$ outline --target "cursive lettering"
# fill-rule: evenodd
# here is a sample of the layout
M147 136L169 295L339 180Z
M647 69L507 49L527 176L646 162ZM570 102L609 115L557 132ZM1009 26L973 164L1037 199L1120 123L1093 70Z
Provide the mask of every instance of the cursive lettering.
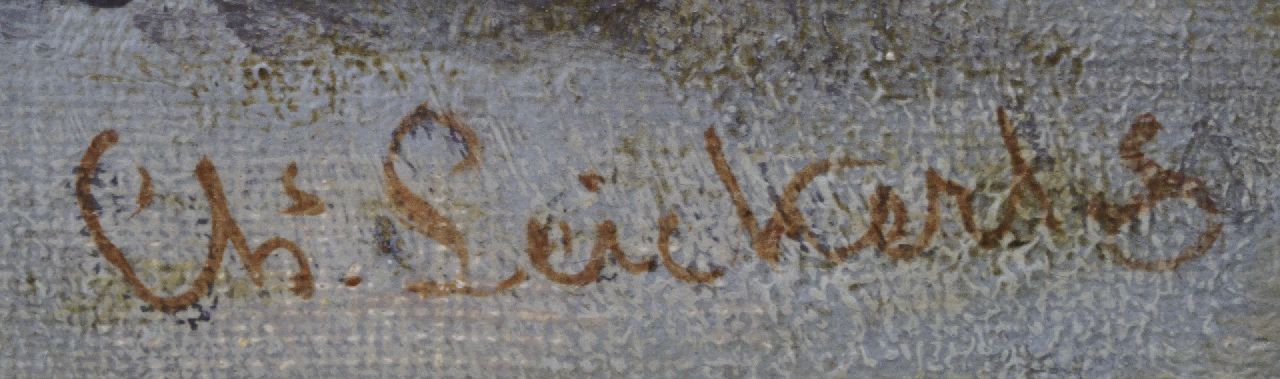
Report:
M996 120L1010 167L1010 184L998 207L998 219L993 227L980 226L975 217L976 191L947 178L931 167L926 170L924 185L926 207L921 228L909 237L910 212L895 188L878 182L867 202L869 221L861 235L849 245L829 248L819 243L819 234L810 227L798 203L801 195L818 177L841 170L882 166L882 161L841 157L808 163L790 177L768 218L758 220L724 153L724 145L713 127L703 132L707 158L726 191L740 227L756 256L775 268L783 260L781 242L783 237L811 246L832 263L841 263L864 250L873 249L893 260L910 260L926 255L942 227L944 204L954 203L951 215L977 247L988 250L1008 246L1022 206L1033 206L1040 214L1025 221L1034 229L1042 224L1053 234L1063 231L1048 192L1036 177L1036 171L1023 156L1013 125L1003 108L996 109ZM1149 113L1137 117L1118 145L1119 156L1126 168L1138 175L1146 191L1121 204L1109 202L1099 193L1088 202L1084 221L1099 226L1106 238L1097 244L1122 268L1146 271L1169 271L1206 254L1223 233L1219 213L1202 180L1161 166L1141 150L1164 127ZM211 287L228 244L235 248L255 286L263 286L262 264L272 252L283 249L291 254L301 271L292 277L292 292L306 299L315 291L307 257L295 243L276 236L252 249L230 213L217 171L207 157L202 157L194 172L210 206L211 230L206 259L199 274L185 291L171 297L157 294L140 280L122 251L107 237L97 213L98 205L91 189L100 158L119 140L115 130L106 130L94 137L81 160L76 182L76 197L91 238L106 260L119 269L138 297L167 313L190 307ZM422 103L401 119L394 130L382 164L385 192L397 219L415 232L441 244L458 259L459 267L452 284L426 280L405 284L405 290L427 297L456 295L489 296L511 290L530 279L521 266L493 285L479 286L471 280L471 257L468 240L458 225L406 185L395 170L396 157L403 154L403 140L431 122L445 127L463 147L463 158L450 169L450 177L479 169L483 147L474 130L451 112L439 113ZM705 271L677 263L672 255L672 238L681 231L677 211L667 209L657 221L657 255L640 260L629 258L619 240L619 230L613 219L596 223L594 241L585 264L575 272L560 271L550 262L555 248L551 238L552 222L530 217L526 224L526 252L534 271L558 285L583 286L601 281L601 274L612 262L628 273L639 274L655 271L659 263L677 280L697 284L711 284L726 274L726 268L714 265ZM1164 259L1141 259L1122 255L1113 237L1164 200L1189 199L1205 217L1205 229L1175 257ZM281 212L291 215L318 215L326 211L318 196L296 188L297 164L291 161L280 179L292 204ZM153 202L152 178L144 167L137 167L141 180L134 217ZM390 218L378 217L381 249L395 255L400 249ZM574 255L573 232L568 221L555 221L560 237L559 245L566 258ZM599 193L607 181L592 170L577 176L579 183L591 193ZM340 280L348 287L360 285L362 278L351 275Z
M207 256L200 272L186 291L174 296L162 296L151 290L137 275L122 251L108 237L95 211L99 206L92 193L93 174L97 172L99 159L107 150L118 142L118 132L109 129L98 134L91 142L82 159L77 176L75 192L83 218L94 242L107 261L121 271L126 281L140 298L164 312L172 313L189 307L207 292L221 266L222 259L229 241L236 249L252 282L260 288L264 285L262 265L268 256L276 250L283 249L291 253L298 265L300 272L291 277L293 293L303 298L310 298L315 290L307 256L294 242L275 236L250 251L247 239L231 216L216 168L206 157L202 157L195 170L195 175L201 186L209 203L211 236L209 240ZM144 175L144 193L149 187L148 175Z

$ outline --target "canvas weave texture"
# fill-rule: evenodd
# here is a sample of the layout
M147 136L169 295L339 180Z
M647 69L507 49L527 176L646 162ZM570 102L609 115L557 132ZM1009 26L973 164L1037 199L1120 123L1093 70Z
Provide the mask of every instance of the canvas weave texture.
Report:
M2 377L1280 377L1279 147L1280 4L1269 0L1211 2L890 0L865 2L565 0L433 1L63 0L0 2L0 361Z

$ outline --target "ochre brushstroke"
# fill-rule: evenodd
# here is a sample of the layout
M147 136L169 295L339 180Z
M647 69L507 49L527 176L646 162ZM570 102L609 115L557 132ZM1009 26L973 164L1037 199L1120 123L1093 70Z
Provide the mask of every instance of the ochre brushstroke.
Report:
M785 226L777 214L767 220L763 229L759 226L747 200L732 171L723 153L723 146L713 127L708 129L704 132L705 148L719 178L725 186L737 213L741 226L747 234L753 248L761 259L771 264L777 264L780 258L780 250L779 245L781 236L785 230Z
M496 284L493 288L479 288L468 286L463 284L453 285L428 280L408 284L405 290L416 293L425 298L430 298L443 296L456 295L481 297L494 295L514 288L528 279L527 274L521 269L517 269L512 275Z
M152 179L148 171L143 166L138 166L137 170L141 178L138 197L136 202L138 208L130 214L129 218L132 218L138 214L143 210L152 204L154 197L154 192L152 184Z
M962 228L984 249L992 249L1000 246L1005 236L1011 232L1022 196L1028 192L1036 199L1036 205L1046 213L1042 221L1053 231L1060 231L1060 223L1055 214L1050 200L1035 176L1035 172L1021 155L1020 148L1013 126L1002 108L997 108L997 118L1006 152L1009 156L1013 177L1007 196L1001 204L999 222L995 228L988 229L980 228L975 220L975 211L973 207L975 192L954 181L946 179L933 168L929 168L926 173L926 197L928 205L924 226L914 243L893 245L894 241L904 233L896 233L883 239L885 246L879 248L893 259L911 259L920 255L931 245L934 236L941 227L941 200L943 195L950 196L955 201ZM895 223L907 221L906 212L899 199L894 206ZM876 220L877 214L873 212L873 225L882 224L884 219ZM898 196L889 188L890 203ZM1041 220L1032 220L1032 227L1039 224ZM868 232L880 233L878 227Z
M781 218L786 228L785 233L789 238L796 239L802 238L823 255L834 261L841 261L844 255L862 249L873 239L865 235L854 243L833 251L825 251L817 241L816 236L808 226L802 214L795 205L801 192L818 176L836 169L862 167L883 164L879 161L867 160L857 160L849 158L842 158L834 162L827 160L818 161L805 166L795 173L785 187L778 204L774 218Z
M658 248L661 259L664 266L674 277L680 280L692 283L704 284L712 282L725 274L724 269L717 267L713 267L711 271L701 272L694 269L691 263L689 267L682 267L675 263L670 253L670 236L677 231L679 220L678 216L674 212L670 212L661 218L658 224L659 228L659 235L657 243Z
M599 192L601 186L604 182L604 178L594 172L588 172L578 176L579 183L589 191L592 192Z
M926 172L926 197L927 205L924 225L913 243L893 244L905 235L905 225L909 217L904 204L892 187L880 186L877 190L877 194L873 199L873 206L878 209L873 212L872 226L869 231L878 243L877 247L893 260L909 260L921 255L931 246L933 238L941 227L941 199L944 194L962 197L969 191L955 182L944 179L931 167ZM972 218L964 215L971 215L971 202L965 201L960 203L961 220L972 227ZM886 221L890 209L893 213L894 227L888 236L882 236L880 226Z
M907 213L903 201L892 190L892 186L878 185L875 193L870 199L870 206L871 216L867 231L856 241L849 245L838 248L830 252L824 252L828 259L838 263L868 247L875 247L892 257L897 256L898 247L891 248L889 244L898 241L904 233L907 220ZM888 220L891 209L893 216L893 225L888 236L884 235L882 227ZM815 247L819 246L813 233L805 233L805 241Z
M788 183L774 213L765 223L763 228L757 225L752 211L723 154L722 143L712 127L704 133L708 155L721 181L729 193L741 224L758 256L770 263L778 262L780 235L803 240L816 248L830 259L838 262L867 247L874 246L893 259L911 259L925 253L942 224L941 201L947 195L955 201L961 226L984 249L997 248L1012 230L1022 198L1029 194L1044 213L1043 219L1032 219L1032 227L1042 222L1053 231L1061 231L1061 226L1048 196L1035 176L1035 171L1022 156L1013 125L1002 107L995 112L1006 152L1009 156L1012 175L1008 195L1001 204L999 221L995 228L980 228L975 220L974 191L944 177L931 167L926 173L926 194L928 205L923 228L913 243L894 244L904 236L908 214L902 201L891 187L879 186L870 203L872 214L869 228L855 243L824 252L795 204L798 195L815 177L833 169L876 165L878 161L845 159L812 163L798 171ZM1153 138L1159 127L1147 114L1121 144L1121 154L1132 170L1145 173L1145 183L1152 191L1147 200L1150 204L1178 193L1193 198L1202 209L1217 213L1200 180L1186 178L1183 174L1162 169L1155 162L1145 159L1138 147ZM1098 220L1112 233L1149 204L1138 201L1130 205L1115 206L1095 201L1093 215L1106 215ZM1211 228L1191 250L1205 250L1216 238L1219 226ZM892 210L894 226L889 235L884 235L882 228ZM1185 253L1183 258L1177 258L1170 262L1182 262L1199 255ZM1127 266L1144 267L1152 265L1135 263Z
M582 270L574 274L567 274L557 271L551 264L549 260L552 252L552 247L548 235L549 228L531 217L527 225L528 254L534 268L552 281L561 284L580 286L596 282L605 265L605 251L609 246L606 241L602 241L604 235L599 233L603 226L597 227L598 237L596 242L591 251L589 260ZM572 249L570 233L567 224L561 222L561 229L563 234L562 243L568 256L568 250Z
M1034 171L1022 156L1014 129L1002 107L996 113L1006 151L1009 156L1014 178L1009 190L1009 195L1001 205L1001 218L996 228L980 230L974 219L974 191L944 178L931 167L926 173L926 189L928 205L924 228L914 243L894 245L905 233L905 227L908 217L905 206L891 187L879 186L871 204L872 216L868 230L855 243L827 252L819 248L815 236L808 228L801 214L793 205L798 193L815 177L832 169L831 165L820 162L809 165L796 174L788 185L779 203L779 209L786 227L786 234L792 238L802 238L834 261L841 261L853 253L873 245L894 259L911 259L921 254L930 244L941 223L940 197L944 194L953 197L957 203L961 223L965 230L975 238L983 248L995 248L1012 229L1023 192L1029 192L1036 200L1038 205L1045 213L1044 222L1054 231L1060 230L1060 224L1055 215L1050 200L1034 175ZM888 236L883 235L881 227L887 220L888 212L890 206L894 214L894 228ZM841 168L872 165L880 162L847 160L837 166Z
M605 220L597 229L597 235L598 241L607 245L606 249L610 251L612 257L622 268L630 273L637 274L646 272L650 272L656 269L657 262L655 257L650 257L649 259L641 261L635 261L631 260L627 257L618 240L618 234L616 225L610 220Z
M1045 216L1031 220L1033 228L1043 221L1053 232L1061 229L1050 199L1022 154L1012 124L1001 107L996 112L1004 147L1009 156L1012 176L1008 194L1000 206L999 221L994 228L980 228L975 220L974 201L975 191L944 177L931 167L925 173L927 207L922 228L914 239L905 243L909 214L902 199L891 186L879 185L869 200L870 221L866 231L852 244L826 251L796 205L800 194L820 175L839 169L880 165L880 161L845 158L818 161L804 166L789 179L772 215L761 225L757 221L723 153L723 145L712 127L705 130L706 151L718 177L727 190L742 227L758 257L774 265L780 260L780 238L785 235L813 246L830 260L838 263L871 246L897 261L923 256L941 227L943 198L953 198L961 227L984 249L998 248L1012 229L1024 196L1030 195ZM306 255L294 242L276 236L252 249L228 209L218 173L206 156L196 165L195 174L209 203L211 215L209 249L203 268L186 291L169 297L154 294L138 277L121 250L110 241L102 227L91 185L102 155L119 140L115 130L105 130L92 140L81 161L76 182L76 196L90 236L107 261L118 268L139 298L167 313L189 307L209 291L229 242L236 249L254 285L263 286L262 264L275 250L288 250L301 269L292 279L292 292L306 299L313 295L314 285ZM1167 271L1205 255L1221 235L1223 226L1217 219L1218 211L1202 180L1164 168L1141 151L1142 146L1153 140L1162 127L1150 113L1137 117L1117 149L1125 166L1139 175L1148 193L1134 196L1128 204L1110 204L1099 194L1087 206L1087 217L1097 222L1108 236L1120 233L1124 226L1166 199L1190 199L1210 218L1195 242L1170 259L1145 260L1122 256L1118 245L1108 240L1097 245L1124 268L1148 271ZM426 297L453 295L486 296L512 289L529 278L521 267L491 288L477 288L469 282L470 263L467 239L454 223L425 200L411 192L394 169L395 157L402 153L402 140L422 123L434 120L460 135L467 147L464 158L450 170L452 174L478 167L481 146L474 132L451 114L439 115L423 103L402 119L393 134L383 166L387 194L400 220L421 234L444 245L458 257L460 268L454 285L428 281L406 284L406 289ZM618 241L617 225L607 220L596 226L596 238L586 265L577 273L560 273L549 263L553 248L549 238L549 227L531 218L527 226L528 253L536 270L555 283L580 286L596 282L606 264L606 251L627 272L640 273L655 270L658 258L676 279L693 283L711 283L725 274L724 268L715 267L705 272L677 264L670 254L670 237L679 230L679 219L673 210L659 219L658 256L641 261L630 261ZM290 214L318 214L324 211L318 197L296 189L297 166L292 161L281 177L286 193L295 203L283 212ZM142 180L133 217L152 203L154 195L150 174L141 166L137 167ZM573 233L567 221L558 222L565 257L573 255ZM589 191L596 192L605 179L589 171L577 178ZM352 275L342 279L349 288L361 284L362 278ZM382 249L393 253L399 249L386 237ZM379 229L392 229L389 220L379 220Z
M778 205L778 211L786 228L785 234L789 237L795 239L801 238L802 232L807 233L807 225L800 211L796 208L795 204L801 192L819 176L837 168L851 168L883 164L879 161L863 160L857 160L849 158L844 158L834 162L827 160L823 160L809 164L797 171L785 186Z
M652 271L656 268L656 262L654 258L644 261L631 261L625 254L618 241L616 225L610 219L600 223L596 229L596 240L587 263L578 273L568 274L557 271L549 261L553 249L549 236L549 227L532 218L527 223L528 254L535 269L552 281L561 284L581 286L598 281L605 264L605 252L609 251L613 259L625 270L631 273L640 273ZM572 255L572 230L566 222L560 221L559 226L562 235L561 244L566 256Z
M162 296L155 293L141 281L122 251L107 236L95 211L97 203L92 193L92 181L102 155L118 141L118 134L110 129L100 133L92 140L81 161L76 183L76 195L84 221L95 244L107 261L119 269L137 296L161 311L172 313L189 307L208 291L219 269L229 240L240 256L252 282L260 288L263 284L262 264L271 253L278 249L284 249L292 254L298 265L300 272L292 277L292 292L303 298L310 298L315 290L307 257L293 242L277 237L268 240L251 251L246 238L230 214L217 171L207 157L203 157L196 167L195 174L209 203L211 231L206 259L201 271L186 291L174 296Z
M294 180L298 173L296 162L290 162L281 179L286 195L293 201L291 206L281 212L290 215L318 215L325 212L325 208L319 197L313 194L302 191L297 188Z
M996 228L979 230L973 223L972 201L973 191L966 189L962 203L962 211L967 230L979 241L979 245L988 249L998 247L1004 236L1011 231L1017 215L1017 207L1023 193L1028 191L1034 196L1038 206L1045 212L1044 221L1049 228L1055 231L1059 230L1059 222L1054 213L1051 203L1037 179L1033 170L1021 155L1020 149L1012 123L1006 115L1004 110L1001 106L997 111L997 117L1006 151L1009 156L1013 174L1013 178L1007 197L1001 205L1001 216Z
M434 117L436 122L443 125L460 136L465 146L464 158L451 169L451 173L455 174L467 170L478 168L480 163L480 155L483 151L483 146L480 142L478 136L470 126L458 120L452 112L447 112L443 114L438 114Z
M572 240L572 231L569 225L566 221L561 220L558 224L558 226L561 232L561 242L564 249L564 255L567 257L573 255Z
M398 154L399 150L399 142L405 133L412 133L417 125L425 125L430 121L444 126L461 137L465 148L464 157L452 167L450 173L454 174L479 167L480 158L483 148L476 133L469 126L457 119L453 112L438 113L431 109L428 104L423 103L402 119L396 131L400 135L393 143ZM397 138L395 133L392 138Z
M1116 262L1126 268L1147 271L1167 271L1177 269L1180 265L1205 255L1220 236L1224 224L1217 221L1218 211L1202 180L1171 170L1165 169L1155 161L1147 158L1140 148L1153 139L1163 127L1152 114L1146 113L1135 119L1128 132L1122 139L1117 151L1125 166L1140 176L1147 191L1146 196L1136 194L1128 204L1117 205L1107 202L1099 192L1090 203L1087 210L1089 217L1098 222L1106 234L1113 235L1120 233L1122 226L1135 220L1139 214L1150 211L1159 202L1170 199L1181 198L1194 201L1197 207L1211 217L1206 220L1206 228L1192 245L1186 247L1176 256L1165 259L1145 260L1122 256L1117 247L1100 244L1106 252L1110 252Z
M480 148L478 140L470 129L451 116L441 116L423 103L403 118L393 133L383 165L383 171L387 194L401 221L419 233L442 244L458 257L460 266L455 284L439 283L428 280L408 285L407 289L426 297L458 294L462 295L485 296L510 289L526 280L528 276L518 267L513 274L492 288L481 289L473 286L469 281L470 265L470 256L465 236L451 220L443 215L425 200L413 193L401 180L394 167L395 157L401 153L402 140L419 125L427 121L438 122L458 132L469 145L466 157L452 169L455 173L478 165L479 159L476 154Z

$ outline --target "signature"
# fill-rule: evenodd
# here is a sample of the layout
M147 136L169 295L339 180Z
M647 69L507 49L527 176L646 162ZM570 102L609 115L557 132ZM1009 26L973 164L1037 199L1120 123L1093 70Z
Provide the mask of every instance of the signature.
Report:
M762 222L758 219L725 156L723 143L713 127L703 133L706 156L728 194L741 228L757 257L773 266L781 263L783 237L809 245L836 265L865 250L878 251L893 260L912 260L926 255L943 225L944 199L950 198L954 204L951 214L980 249L1000 248L1019 219L1019 208L1030 202L1042 216L1028 220L1033 228L1043 223L1051 232L1061 232L1062 224L1046 191L1037 178L1033 166L1022 157L1015 129L1002 107L996 110L996 119L1013 174L994 226L979 225L974 216L975 191L947 178L931 167L925 173L926 208L922 227L911 236L907 226L911 215L895 188L879 183L867 203L871 221L865 232L851 244L831 249L823 248L797 206L799 197L817 177L836 171L878 166L884 162L846 157L815 161L801 168L788 181L771 214ZM209 291L229 244L234 248L255 286L263 287L263 262L273 253L283 249L295 259L299 272L291 277L293 293L305 299L312 296L315 287L307 255L295 242L276 236L252 248L229 210L216 167L204 156L193 171L209 203L211 232L204 266L186 291L170 297L158 294L141 281L123 252L109 239L100 222L92 186L101 156L119 141L118 132L106 129L92 139L81 161L74 191L91 238L106 260L118 269L139 298L160 310L172 313L192 306ZM1203 215L1205 226L1195 240L1171 258L1143 259L1125 256L1111 239L1098 244L1122 268L1156 272L1173 270L1206 254L1222 235L1221 215L1202 180L1164 167L1144 154L1141 148L1154 139L1163 126L1150 113L1138 116L1118 144L1119 160L1138 177L1145 191L1122 203L1112 203L1099 194L1090 199L1084 216L1111 238L1164 200L1190 200ZM456 295L489 296L513 290L531 277L520 267L496 283L484 285L471 280L471 253L466 234L451 219L404 184L394 166L403 141L421 127L435 123L448 129L465 144L464 157L450 169L453 175L480 168L483 148L474 130L451 112L438 112L422 103L404 117L393 131L382 166L385 190L399 222L420 234L445 246L459 261L458 272L449 283L426 280L405 284L405 289L426 298ZM549 261L556 244L550 237L551 226L531 217L525 229L529 264L543 278L562 285L585 286L602 280L601 272L611 261L635 276L656 271L659 265L681 282L712 283L725 274L723 266L702 270L675 261L670 252L670 238L681 230L676 210L667 209L657 221L657 256L633 258L619 242L617 226L610 219L597 223L588 261L578 272L563 272ZM281 179L287 196L294 202L283 214L316 216L325 212L320 198L296 188L297 166L291 162ZM135 216L152 202L151 179L145 168L137 167L142 179ZM573 251L570 225L559 221L560 247L568 255ZM605 181L598 174L588 173L578 177L580 183L594 193ZM359 277L343 279L348 286L359 285Z

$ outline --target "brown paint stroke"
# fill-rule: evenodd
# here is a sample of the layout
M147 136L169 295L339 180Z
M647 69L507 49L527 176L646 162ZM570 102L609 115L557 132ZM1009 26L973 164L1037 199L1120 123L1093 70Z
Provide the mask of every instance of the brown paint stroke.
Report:
M604 225L597 227L597 240L591 251L589 261L578 273L568 274L557 271L551 264L549 260L552 252L552 247L548 235L549 227L531 217L527 225L528 254L534 268L552 281L560 284L581 286L593 283L599 280L599 275L605 266L605 250L610 246L603 240L605 236L600 232ZM564 235L562 243L567 255L572 248L571 242L571 231L566 223L560 222L561 230Z
M931 167L926 173L926 194L928 205L922 230L912 243L896 243L904 237L909 216L904 203L892 187L880 185L870 202L871 221L867 230L855 243L824 252L795 204L797 197L816 177L833 169L877 165L878 161L844 159L810 164L795 174L786 187L775 212L765 223L763 228L758 225L743 193L723 154L722 143L712 127L704 133L708 155L720 179L729 193L741 223L758 255L770 263L778 262L780 235L803 240L818 249L831 260L838 262L872 245L895 260L911 259L924 253L940 229L943 197L950 197L955 201L961 226L985 249L997 248L1011 231L1024 195L1032 197L1035 206L1044 212L1043 219L1032 219L1033 227L1043 221L1053 232L1061 231L1061 223L1054 211L1051 200L1035 176L1035 171L1022 156L1013 125L1002 107L995 112L1006 152L1009 156L1013 179L1007 196L1001 204L999 222L994 228L980 228L975 220L975 191L944 177ZM1139 148L1153 137L1160 127L1151 115L1144 115L1120 144L1121 155L1131 169L1144 174L1144 184L1152 190L1146 199L1135 198L1135 203L1117 206L1096 200L1091 207L1090 215L1101 222L1108 233L1115 234L1120 226L1157 201L1174 196L1190 197L1209 214L1217 212L1201 181L1170 170L1165 170L1142 154ZM1183 255L1164 262L1150 262L1126 259L1126 267L1153 270L1167 269L1204 254L1216 239L1221 228L1221 224L1211 224L1209 229ZM885 236L883 226L888 222L891 213L894 225Z
M676 278L683 281L700 284L711 283L725 274L724 268L714 267L709 271L697 271L691 264L687 267L682 267L675 262L670 253L670 236L678 230L679 218L674 212L669 212L659 220L659 234L657 244L660 256L664 267Z
M833 160L818 161L805 166L790 179L775 211L765 222L763 228L759 226L747 200L723 153L723 144L713 128L708 128L704 133L707 153L718 176L729 194L741 224L758 256L763 260L776 265L780 259L780 241L783 234L794 239L804 238L815 247L819 247L812 233L808 228L800 211L796 208L795 203L800 193L818 176L834 170L879 165L884 163L878 160L862 160L845 157ZM863 236L858 242L829 252L819 250L830 259L836 260L852 251L860 250L868 244L872 237Z
M835 251L826 251L817 243L816 236L808 226L802 214L795 205L800 193L818 176L829 172L837 168L841 169L879 165L883 162L871 160L857 160L849 158L843 158L833 162L828 160L818 161L805 166L795 174L785 187L777 208L774 218L781 218L783 223L786 227L785 234L792 239L803 239L829 259L835 260L849 251L858 251L873 240L865 235L853 244L840 248Z
M454 166L453 173L475 167L479 162L478 153L480 146L474 132L452 116L438 114L423 102L401 120L397 128L393 131L387 154L383 162L383 170L387 194L401 221L419 233L442 244L458 257L460 266L457 276L457 284L439 283L430 280L409 284L406 289L426 297L453 295L487 296L513 288L528 279L526 273L518 267L512 275L492 288L483 289L472 286L469 280L470 266L470 256L465 236L458 228L453 221L446 217L425 200L413 193L401 180L394 167L395 157L401 153L402 140L419 125L427 121L435 121L461 134L469 147L463 161Z
M889 205L893 209L895 228L891 235L879 239L883 241L881 249L893 260L909 260L921 255L932 245L933 238L941 228L942 195L950 195L962 200L958 205L962 223L967 231L973 233L976 229L973 217L971 191L956 182L944 179L935 169L931 168L926 171L926 195L927 205L924 226L914 242L894 245L905 233L898 225L908 221L908 215L904 205L892 187L885 187L884 191L888 193ZM883 224L885 214L882 210L878 219L873 219L873 224ZM878 228L871 231L879 233Z
M607 245L606 249L610 251L612 257L622 268L630 273L635 274L654 271L657 266L656 258L651 256L648 260L634 261L627 257L618 240L618 233L616 225L611 220L607 220L601 224L597 230L598 240Z
M573 253L572 242L573 238L572 231L569 224L565 221L561 220L558 224L558 226L561 232L561 242L564 249L564 253L566 257L571 256Z
M988 248L996 247L1004 236L1010 232L1017 215L1017 207L1022 195L1028 192L1035 197L1037 206L1045 212L1044 222L1050 229L1056 231L1060 231L1060 223L1055 214L1050 200L1035 176L1035 172L1021 155L1021 151L1014 128L1003 107L998 107L997 112L997 121L1001 130L1001 136L1010 159L1010 163L1014 177L1007 196L1001 207L1001 217L997 227L993 229L984 229L978 237L976 228L972 231L979 240L980 244ZM967 197L972 198L971 192Z
M1140 213L1149 211L1161 201L1178 198L1191 200L1212 219L1206 219L1206 228L1197 238L1195 243L1186 247L1175 257L1164 259L1146 260L1123 256L1113 244L1108 243L1099 245L1110 253L1118 264L1130 269L1156 272L1173 270L1185 263L1205 255L1221 235L1223 224L1217 221L1218 209L1209 194L1203 181L1172 170L1165 169L1155 161L1146 157L1140 148L1153 139L1163 127L1153 115L1146 113L1136 118L1129 131L1122 139L1118 149L1119 155L1125 166L1139 175L1147 192L1146 196L1136 194L1128 204L1113 204L1106 201L1100 192L1088 205L1087 214L1099 223L1106 234L1115 235L1121 231L1122 226L1135 220Z
M285 214L298 216L303 215L318 215L325 212L325 208L319 197L313 194L305 192L298 189L295 183L295 179L298 173L296 162L290 162L283 174L281 180L286 194L292 201L292 205L280 212Z
M772 265L776 265L780 259L779 242L786 228L777 213L766 221L763 228L759 226L750 206L727 161L724 157L722 142L713 128L709 128L704 132L705 148L716 172L720 180L724 184L734 206L741 225L758 257ZM662 226L668 218L664 217L658 225Z
M823 252L830 260L838 263L843 261L852 255L870 247L875 247L892 257L897 255L896 247L891 250L889 244L898 240L905 232L907 217L905 205L899 196L892 191L892 187L879 184L874 195L869 199L871 216L867 231L854 243L841 247L829 252ZM888 236L884 235L882 227L887 221L892 208L893 220L893 225ZM813 232L806 232L804 236L806 242L815 247L819 246ZM798 221L803 225L803 219Z
M138 208L127 217L132 218L151 205L154 199L154 192L152 184L152 179L148 171L143 166L138 166L137 170L141 178L137 203Z
M472 128L458 119L452 112L438 113L431 109L426 103L422 103L401 120L396 132L400 133L399 138L392 142L397 153L399 152L399 142L404 133L413 134L416 125L425 125L429 121L442 125L461 137L465 148L464 157L452 167L450 174L456 174L463 171L478 168L480 163L480 155L483 151L483 147L477 135Z
M527 225L528 252L532 264L536 270L546 276L549 280L561 284L581 286L598 281L605 264L605 251L609 252L611 257L625 270L634 274L653 271L657 266L654 258L642 261L633 261L628 258L618 241L616 224L610 220L603 221L596 227L596 240L587 264L578 273L568 274L557 271L549 261L553 248L548 235L550 225L545 225L531 217ZM561 242L565 255L572 255L572 231L567 222L561 221L559 227L562 235Z
M164 312L172 313L189 307L208 291L219 269L229 240L240 256L252 282L259 287L263 286L262 264L271 253L281 248L291 253L298 264L300 272L291 277L293 293L305 299L313 295L314 283L306 255L297 245L286 239L275 237L250 250L247 240L230 214L216 169L207 157L202 157L195 170L195 175L205 193L210 206L211 234L207 256L200 272L186 291L174 296L162 296L155 293L141 281L122 251L108 237L95 211L97 202L92 193L92 177L97 170L99 160L109 148L118 142L118 133L109 129L100 133L92 140L81 161L76 183L76 195L83 218L94 242L107 261L119 269L138 297Z
M605 180L603 177L593 172L588 172L578 176L579 183L589 191L592 192L599 192L600 189Z
M914 244L892 244L904 236L908 213L901 199L891 187L880 185L871 200L871 221L867 231L854 243L829 252L818 249L833 261L842 261L852 254L874 245L893 259L911 259L923 253L930 245L941 224L941 196L946 195L953 197L957 203L962 226L984 249L998 247L1001 241L1012 229L1022 195L1028 192L1035 198L1037 206L1045 212L1044 221L1054 232L1060 230L1060 224L1055 215L1050 200L1035 176L1035 172L1022 156L1014 129L1003 108L998 108L996 113L1006 151L1009 155L1014 178L1007 197L1001 205L1001 218L996 228L984 229L977 227L973 206L974 191L950 180L945 179L931 167L926 173L926 189L928 205L924 227ZM807 226L801 213L795 207L794 202L799 192L805 188L815 176L828 171L832 168L819 162L802 169L789 183L779 204L788 236L792 238L803 237L811 246L818 247L815 235ZM852 161L842 163L839 168L866 166L880 163L876 161ZM885 236L882 227L888 220L890 209L893 213L894 225L889 235Z
M956 182L945 178L932 167L926 171L926 191L927 207L924 226L914 243L893 245L903 234L899 222L906 222L908 215L898 195L889 187L879 191L887 191L889 204L893 207L895 227L894 234L881 238L879 226L885 222L886 211L882 209L873 212L872 226L867 232L873 234L873 239L883 242L877 246L893 259L909 260L923 254L931 244L942 223L942 196L950 196L955 202L962 227L983 249L992 249L1000 246L1005 236L1011 232L1023 196L1028 193L1035 198L1036 206L1044 212L1043 222L1053 231L1061 231L1061 224L1054 212L1051 201L1035 176L1035 172L1021 155L1019 144L1011 122L1002 107L997 109L997 120L1006 152L1009 156L1013 177L1007 196L1000 205L1000 216L997 226L993 228L982 228L978 226L973 205L975 201L975 191ZM883 194L878 194L876 200L883 201ZM1032 225L1037 225L1043 220L1035 219ZM884 207L881 203L875 207Z

